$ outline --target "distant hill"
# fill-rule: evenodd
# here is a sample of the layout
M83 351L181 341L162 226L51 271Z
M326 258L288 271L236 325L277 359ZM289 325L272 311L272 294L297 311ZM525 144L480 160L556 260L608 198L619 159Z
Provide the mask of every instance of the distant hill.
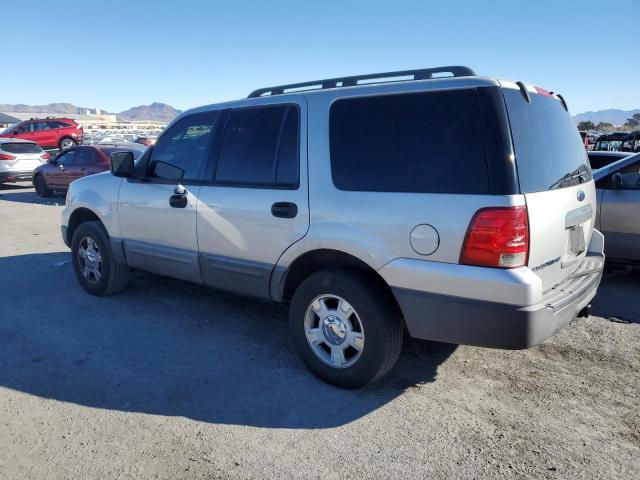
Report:
M615 126L619 126L624 124L628 118L637 113L640 113L640 109L629 110L607 109L606 110L590 111L578 114L573 117L576 123L583 121L590 121L596 124L600 122L605 122L613 124Z
M148 106L144 105L131 108L117 114L117 117L122 120L127 120L131 121L136 120L144 120L169 121L176 117L181 111L177 110L171 106L163 103L155 102Z
M119 120L129 120L146 121L150 120L167 122L171 120L181 112L164 103L155 102L150 105L145 105L137 106L116 114ZM93 115L99 109L76 106L70 103L52 103L45 105L7 104L0 104L0 111L4 112L29 113L70 114L84 114L89 110ZM100 113L105 114L111 113L104 110L100 109Z
M84 113L89 110L95 113L96 109L92 109L84 107L79 107L69 103L53 103L45 105L7 104L0 104L0 111L23 113L44 113L67 114L79 114Z

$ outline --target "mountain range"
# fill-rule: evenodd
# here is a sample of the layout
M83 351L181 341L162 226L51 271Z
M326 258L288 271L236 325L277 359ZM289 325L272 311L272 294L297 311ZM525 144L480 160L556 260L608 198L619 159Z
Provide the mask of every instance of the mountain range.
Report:
M168 122L182 112L167 104L159 102L155 102L149 105L139 105L115 114L120 120L135 121L151 120ZM70 103L53 103L46 105L4 104L0 104L0 112L12 112L25 113L29 112L38 113L69 114L83 114L88 110L95 115L97 108L78 107ZM624 124L626 120L636 113L640 113L640 109L625 110L615 109L608 109L596 111L589 111L572 116L576 123L583 121L591 121L595 123L606 122L618 126ZM111 113L100 109L101 113Z
M631 117L635 114L640 113L640 109L627 110L613 109L605 109L607 110L589 111L575 115L573 117L576 123L583 121L590 121L596 124L603 122L611 123L612 125L617 126L623 125L627 119Z
M145 105L137 106L121 112L115 113L119 120L145 120L162 121L167 122L171 120L181 112L169 105L159 102L155 102L149 105ZM32 113L75 114L84 114L89 110L92 114L96 113L98 109L78 106L68 103L53 103L45 105L7 104L0 104L0 111L9 113L13 112L20 113ZM100 113L105 114L113 113L100 109Z

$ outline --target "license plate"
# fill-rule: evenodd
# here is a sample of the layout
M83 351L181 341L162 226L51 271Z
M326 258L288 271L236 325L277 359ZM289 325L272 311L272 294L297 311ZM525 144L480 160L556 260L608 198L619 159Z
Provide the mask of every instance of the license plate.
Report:
M586 247L585 244L584 231L581 225L576 225L569 228L569 240L570 254L578 255L585 251Z

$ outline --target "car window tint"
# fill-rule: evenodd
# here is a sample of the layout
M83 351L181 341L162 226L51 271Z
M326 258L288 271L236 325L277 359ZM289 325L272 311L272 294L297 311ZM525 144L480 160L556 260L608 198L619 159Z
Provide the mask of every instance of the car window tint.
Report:
M487 194L490 189L480 110L476 92L472 89L387 95L344 99L335 102L330 109L330 144L332 177L336 187L343 190L401 192L462 193Z
M76 149L76 153L73 160L73 165L85 166L93 163L93 149L86 147L80 147Z
M198 178L198 173L208 151L217 112L207 112L203 113L190 115L181 119L171 127L160 137L151 154L148 170L148 176L154 178L160 178L194 180Z
M56 160L59 165L72 165L74 161L75 153L76 155L76 150L70 150L72 151L68 151L63 154L56 157Z
M298 182L298 137L299 114L297 106L278 105L252 108L244 108L232 110L229 115L223 137L216 170L215 177L217 182L251 185L295 186Z
M34 131L39 131L37 132L49 130L52 128L46 123L48 122L38 122L34 124Z

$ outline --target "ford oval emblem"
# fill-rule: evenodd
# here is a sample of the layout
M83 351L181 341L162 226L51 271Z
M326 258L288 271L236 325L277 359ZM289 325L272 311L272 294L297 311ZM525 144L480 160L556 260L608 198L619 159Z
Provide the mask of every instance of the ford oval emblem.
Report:
M585 197L585 193L581 190L580 189L577 193L577 200L580 202L584 201Z

